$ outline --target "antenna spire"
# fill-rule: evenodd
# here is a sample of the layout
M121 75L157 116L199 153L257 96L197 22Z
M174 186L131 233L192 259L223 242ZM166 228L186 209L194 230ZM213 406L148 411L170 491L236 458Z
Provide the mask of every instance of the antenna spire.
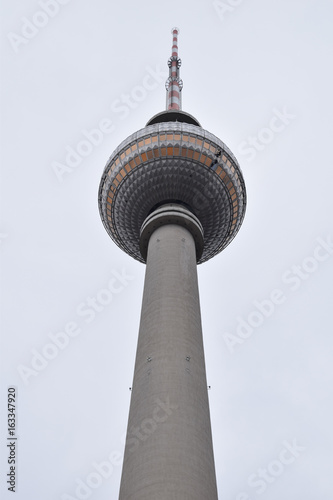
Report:
M171 31L173 37L172 54L168 61L169 71L169 76L166 82L166 89L167 93L166 100L166 110L182 110L181 101L181 92L183 87L183 83L179 76L180 72L179 69L181 65L181 60L178 56L178 39L179 29L175 27Z

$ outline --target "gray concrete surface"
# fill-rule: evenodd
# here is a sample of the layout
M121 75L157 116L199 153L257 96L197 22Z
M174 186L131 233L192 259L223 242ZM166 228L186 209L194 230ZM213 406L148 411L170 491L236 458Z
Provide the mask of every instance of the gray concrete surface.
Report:
M158 227L153 233L149 242L144 291L126 444L119 500L217 500L217 493L207 389L197 277L195 245L192 235L186 228L172 224Z

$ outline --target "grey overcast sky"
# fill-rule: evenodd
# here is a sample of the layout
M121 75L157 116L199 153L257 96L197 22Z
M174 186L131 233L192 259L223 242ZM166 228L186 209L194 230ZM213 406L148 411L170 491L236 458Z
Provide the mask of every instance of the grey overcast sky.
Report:
M103 228L98 212L97 193L101 175L108 157L121 141L144 125L150 117L165 108L165 82L171 47L171 27L180 27L179 54L182 59L183 107L229 146L241 165L248 192L248 209L240 233L225 251L198 268L215 459L220 500L329 500L333 499L332 450L332 365L332 276L333 262L332 191L332 2L328 0L182 0L157 1L57 0L2 1L1 184L0 252L2 261L1 302L2 306L1 421L1 499L13 498L4 476L9 472L7 440L7 387L17 387L16 500L118 499L124 438L128 415L145 268L114 245Z

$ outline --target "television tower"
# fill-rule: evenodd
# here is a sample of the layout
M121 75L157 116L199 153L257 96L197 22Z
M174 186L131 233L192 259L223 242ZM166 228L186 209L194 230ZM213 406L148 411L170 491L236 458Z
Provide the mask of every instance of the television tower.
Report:
M197 264L204 262L221 252L236 235L244 218L246 203L246 192L241 170L235 157L222 141L204 129L193 116L181 110L182 82L179 75L181 61L178 56L178 28L173 28L172 54L168 62L170 74L166 83L167 97L167 109L151 118L145 127L124 140L111 156L102 175L99 191L99 210L105 228L112 240L123 250L135 259L146 264L146 271L141 316L119 500L217 500L217 492L204 356L197 275Z

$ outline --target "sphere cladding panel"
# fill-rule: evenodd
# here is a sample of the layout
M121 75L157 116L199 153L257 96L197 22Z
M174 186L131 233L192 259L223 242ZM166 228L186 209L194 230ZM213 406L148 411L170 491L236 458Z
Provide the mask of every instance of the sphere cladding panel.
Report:
M155 205L172 200L182 202L188 205L201 222L204 232L204 251L198 263L206 261L224 249L237 234L244 217L246 205L246 191L241 171L236 159L224 143L212 134L197 126L175 122L167 122L147 126L125 139L110 157L103 173L99 191L99 207L102 220L109 235L118 246L137 260L144 262L139 250L140 231L142 224L149 213Z

